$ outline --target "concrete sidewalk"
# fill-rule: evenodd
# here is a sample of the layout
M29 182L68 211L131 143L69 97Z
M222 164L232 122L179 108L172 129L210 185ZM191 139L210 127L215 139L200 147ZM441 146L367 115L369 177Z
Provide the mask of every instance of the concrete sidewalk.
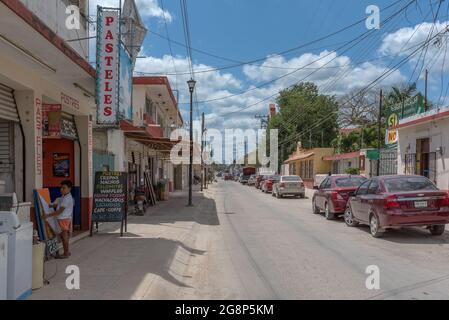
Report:
M51 283L34 291L29 299L171 299L194 298L209 298L209 295L199 293L200 284L195 288L193 284L198 282L197 276L202 274L200 261L203 261L210 241L209 235L213 234L219 223L213 192L207 190L203 193L194 192L193 202L195 207L187 207L187 192L174 192L168 201L159 202L157 206L149 208L145 216L130 216L128 220L128 231L123 237L119 237L120 223L105 223L101 225L98 232L73 244L71 248L72 256L65 260L51 260L45 264L45 276ZM65 285L66 277L65 270L68 265L77 265L80 270L80 290L68 290Z

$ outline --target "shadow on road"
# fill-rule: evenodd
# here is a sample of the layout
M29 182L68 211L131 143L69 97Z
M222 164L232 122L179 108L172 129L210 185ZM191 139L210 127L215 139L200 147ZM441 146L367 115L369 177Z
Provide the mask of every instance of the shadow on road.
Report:
M387 230L383 235L383 236L375 240L406 244L449 244L449 235L447 231L442 236L432 236L428 230L424 228L410 227L411 228L393 229ZM367 236L371 236L370 231L368 226L363 225L356 228L367 233Z

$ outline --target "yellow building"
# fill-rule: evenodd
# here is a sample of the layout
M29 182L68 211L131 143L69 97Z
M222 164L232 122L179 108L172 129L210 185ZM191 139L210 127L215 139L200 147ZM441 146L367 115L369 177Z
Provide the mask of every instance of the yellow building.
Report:
M292 153L289 157L284 163L288 165L288 170L289 174L295 175L299 175L302 179L304 183L307 188L313 188L314 178L316 174L327 174L332 170L330 161L324 161L322 157L330 156L334 154L334 148L321 148L303 149L299 142L296 151Z

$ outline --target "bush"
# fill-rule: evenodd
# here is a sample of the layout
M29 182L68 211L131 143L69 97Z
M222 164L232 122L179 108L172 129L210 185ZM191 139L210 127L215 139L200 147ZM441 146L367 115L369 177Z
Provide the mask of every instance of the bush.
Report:
M359 174L359 169L357 168L347 168L345 171L346 174L357 175Z

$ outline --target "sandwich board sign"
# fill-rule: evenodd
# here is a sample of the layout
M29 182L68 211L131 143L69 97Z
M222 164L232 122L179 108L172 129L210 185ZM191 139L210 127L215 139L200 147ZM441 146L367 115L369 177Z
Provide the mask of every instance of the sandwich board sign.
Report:
M106 171L104 172L96 172L94 189L93 202L92 220L90 233L92 237L93 229L93 222L97 223L97 231L98 229L98 222L121 222L121 237L123 234L123 228L125 224L125 231L126 233L127 211L127 172L111 171Z

